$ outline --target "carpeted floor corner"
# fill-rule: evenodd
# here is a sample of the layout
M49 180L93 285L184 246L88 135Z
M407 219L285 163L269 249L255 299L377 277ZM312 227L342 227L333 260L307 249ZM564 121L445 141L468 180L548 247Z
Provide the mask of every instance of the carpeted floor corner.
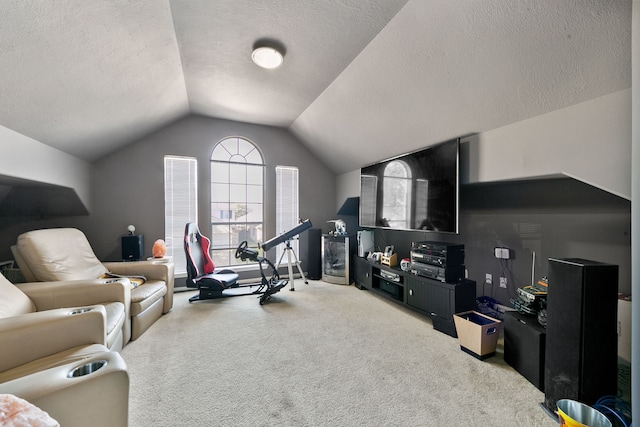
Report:
M545 395L504 362L500 346L495 357L481 361L461 351L457 340L433 329L430 320L369 292L313 280L307 285L297 280L294 293L287 287L262 307L254 296L247 296L191 303L187 299L196 292L176 293L173 310L158 321L139 339L128 344L122 352L130 373L130 423L132 427L155 426L476 426L501 425L550 427L557 425L539 406Z

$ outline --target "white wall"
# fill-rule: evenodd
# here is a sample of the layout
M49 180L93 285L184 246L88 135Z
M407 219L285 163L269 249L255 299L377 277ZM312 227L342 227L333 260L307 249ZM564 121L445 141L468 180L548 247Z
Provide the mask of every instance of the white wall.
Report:
M541 177L560 174L569 176L629 200L631 199L631 88L486 132L470 139L467 182L472 183Z
M48 184L56 185L74 189L87 210L91 211L92 189L92 165L78 158L34 140L0 125L0 175Z
M463 139L463 147L461 155L461 174L463 183L476 183L556 176L569 176L629 200L631 199L631 88L496 129ZM345 197L359 196L359 170L337 176L336 204L341 204Z
M349 172L338 176L336 179L336 211L340 208L346 199L350 197L357 197L360 193L360 169L355 171Z

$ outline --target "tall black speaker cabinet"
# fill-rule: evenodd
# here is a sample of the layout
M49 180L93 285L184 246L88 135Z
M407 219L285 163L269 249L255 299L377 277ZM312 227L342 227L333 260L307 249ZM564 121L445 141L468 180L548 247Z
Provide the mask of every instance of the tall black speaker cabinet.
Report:
M617 394L617 314L618 266L581 259L558 259L550 258L548 274L547 319L544 386L545 396L544 406L547 411L554 412L558 400L565 398L579 401L592 406L601 396Z
M311 280L320 280L322 276L321 261L321 238L322 230L319 228L312 228L307 231L308 245L308 263L307 278Z

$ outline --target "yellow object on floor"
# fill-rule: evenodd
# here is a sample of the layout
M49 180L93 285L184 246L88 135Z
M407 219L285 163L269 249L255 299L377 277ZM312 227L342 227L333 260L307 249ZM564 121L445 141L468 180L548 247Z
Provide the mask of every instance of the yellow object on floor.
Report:
M562 399L557 401L557 409L561 427L565 426L570 427L612 427L612 423L602 413L591 407L580 402L568 399Z

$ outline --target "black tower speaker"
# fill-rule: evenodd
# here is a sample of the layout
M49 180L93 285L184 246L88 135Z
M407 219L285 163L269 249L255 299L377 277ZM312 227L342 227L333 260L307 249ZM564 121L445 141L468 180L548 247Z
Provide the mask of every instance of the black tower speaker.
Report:
M550 258L548 276L547 319L544 387L545 391L544 405L547 411L555 412L557 401L564 398L575 400L592 406L601 396L617 394L617 316L618 266L581 259L556 259Z
M539 324L536 316L523 314L516 311L507 311L504 315L504 360L511 366L540 390L544 392L544 371L545 349L545 339L546 333L544 327Z
M122 259L126 261L136 261L141 259L144 253L144 240L143 235L126 235L121 238L122 255Z
M307 278L313 280L320 280L322 276L321 263L321 234L322 230L319 228L312 228L307 231L308 245L308 265Z

